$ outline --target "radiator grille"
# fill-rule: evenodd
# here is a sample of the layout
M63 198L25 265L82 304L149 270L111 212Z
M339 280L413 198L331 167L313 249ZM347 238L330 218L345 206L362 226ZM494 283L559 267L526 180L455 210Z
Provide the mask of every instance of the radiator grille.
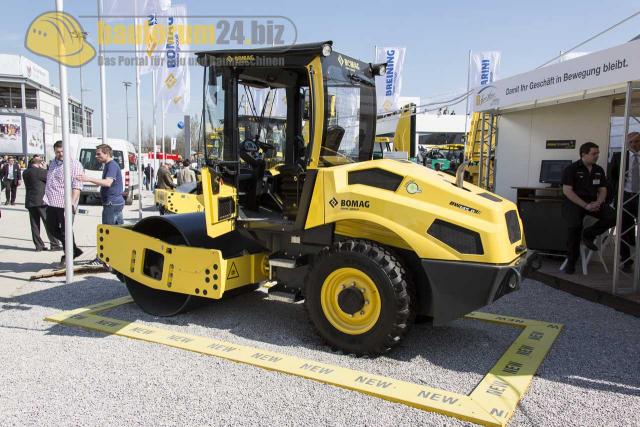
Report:
M427 233L451 247L457 251L464 254L483 254L483 249L481 239L479 233L447 222L442 220L436 219L429 228Z
M232 197L228 197L224 198L218 198L218 220L223 220L232 217L235 212L235 205Z

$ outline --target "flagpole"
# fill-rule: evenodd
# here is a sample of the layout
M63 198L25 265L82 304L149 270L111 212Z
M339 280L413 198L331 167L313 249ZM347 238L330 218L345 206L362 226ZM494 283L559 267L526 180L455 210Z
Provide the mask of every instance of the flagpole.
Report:
M467 150L469 137L467 134L468 130L469 112L469 101L470 81L471 59L472 52L471 49L468 52L468 62L467 85L467 93L465 105L465 141L464 152L466 156Z
M73 157L70 150L69 137L69 107L67 81L67 67L61 62L59 62L60 96L63 151L66 161L63 162L64 192L64 225L65 233L64 237L65 255L66 283L69 284L73 282L73 223L71 168ZM56 0L56 8L57 12L63 12L63 0ZM63 43L58 43L58 51L61 58L65 55L63 48Z
M107 113L106 90L106 79L104 50L104 42L99 31L98 37L99 49L99 63L100 85L101 107L101 127L102 143L107 145ZM103 0L97 0L98 8L98 22L100 23L103 12Z
M157 134L156 103L156 83L157 77L156 70L152 68L152 85L153 83L152 92L152 97L153 119L153 145L154 159L158 158L156 149L157 145ZM157 169L157 163L156 165L156 171ZM155 164L155 159L153 163Z
M139 53L139 49L137 37L137 29L135 29L136 19L134 16L134 30L135 52L136 93L136 105L137 127L138 158L139 167L142 157L142 127L141 120L142 122L141 113L141 88L140 67L138 63ZM142 220L142 196L141 192L142 174L142 168L138 167L138 209L139 219ZM137 16L137 0L134 3L134 15Z
M162 147L163 157L165 160L165 164L166 162L165 139L165 115L164 110L165 112L164 103L164 99L162 99L161 104L161 125L162 143Z

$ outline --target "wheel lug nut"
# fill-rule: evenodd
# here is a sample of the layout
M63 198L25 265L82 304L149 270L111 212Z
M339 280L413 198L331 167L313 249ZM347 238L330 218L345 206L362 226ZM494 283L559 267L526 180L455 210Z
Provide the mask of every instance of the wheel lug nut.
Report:
M364 311L360 311L360 315L364 315Z
M369 303L369 301L367 300L365 300L365 305L368 305Z

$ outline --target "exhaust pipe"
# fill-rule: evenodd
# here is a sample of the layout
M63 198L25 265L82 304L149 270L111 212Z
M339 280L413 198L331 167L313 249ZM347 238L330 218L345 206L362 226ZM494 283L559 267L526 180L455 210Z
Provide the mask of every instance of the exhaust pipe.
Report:
M456 186L460 188L463 188L464 178L464 172L465 170L468 165L468 161L465 161L457 168L456 173Z

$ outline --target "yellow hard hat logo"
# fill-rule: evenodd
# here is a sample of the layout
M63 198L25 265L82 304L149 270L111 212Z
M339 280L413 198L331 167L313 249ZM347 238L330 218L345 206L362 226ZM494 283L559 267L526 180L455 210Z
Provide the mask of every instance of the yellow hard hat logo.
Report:
M93 59L96 53L94 47L85 41L83 29L79 22L72 16L63 12L47 12L35 18L29 26L25 39L25 45L27 49L37 55L47 57L69 67L78 67L85 64Z

